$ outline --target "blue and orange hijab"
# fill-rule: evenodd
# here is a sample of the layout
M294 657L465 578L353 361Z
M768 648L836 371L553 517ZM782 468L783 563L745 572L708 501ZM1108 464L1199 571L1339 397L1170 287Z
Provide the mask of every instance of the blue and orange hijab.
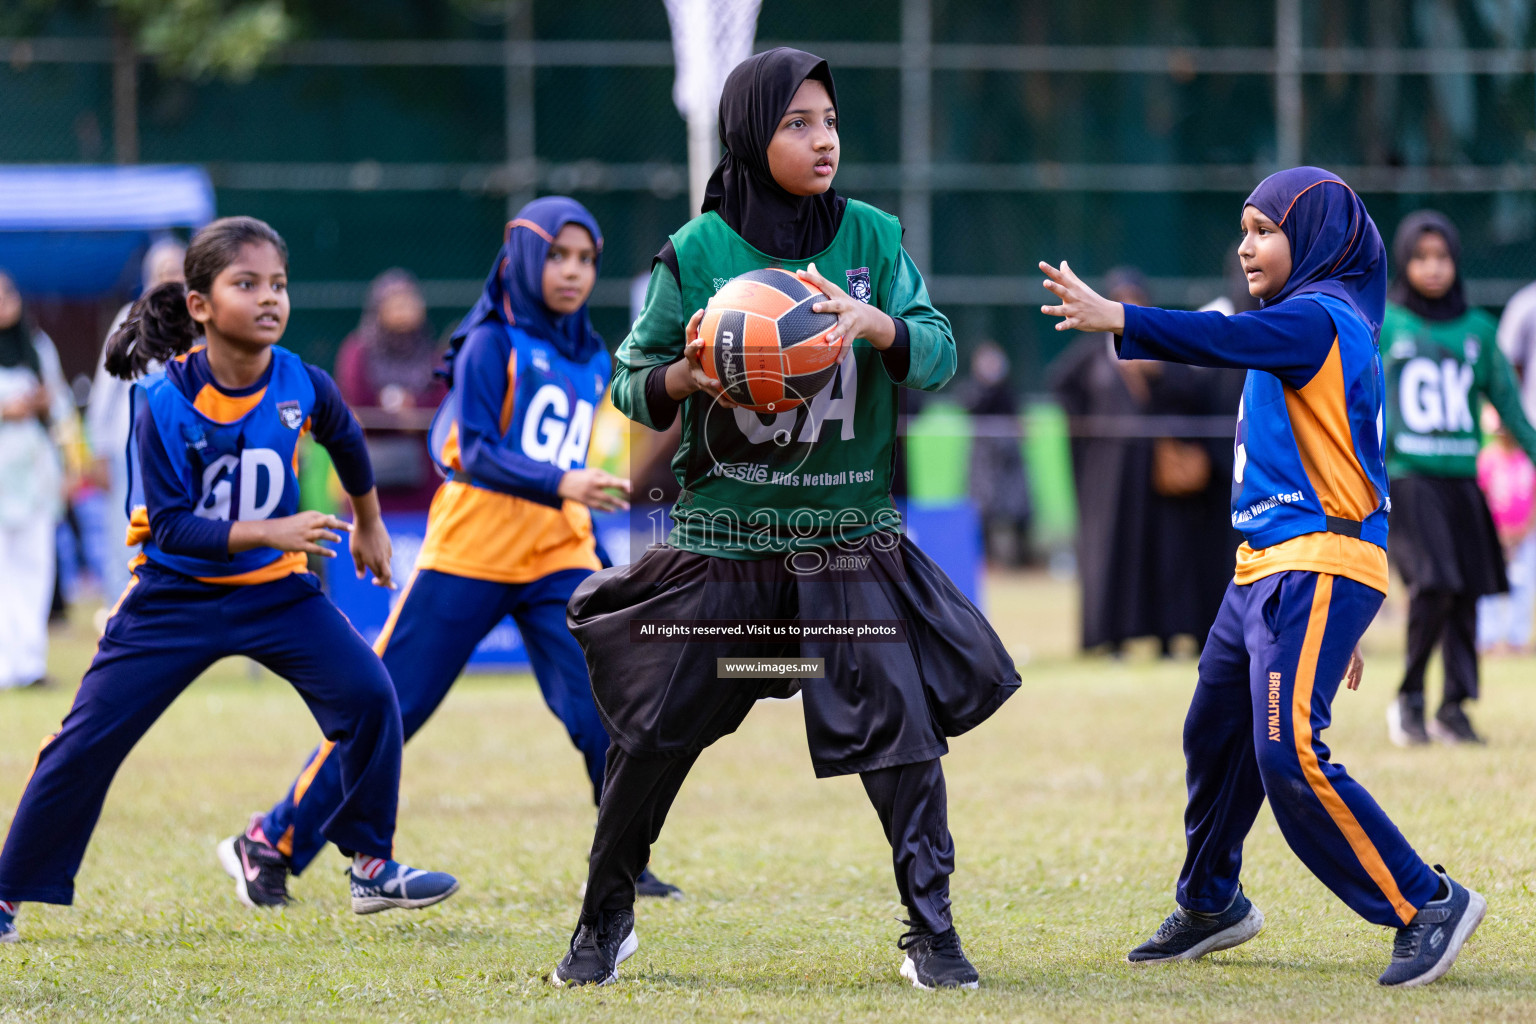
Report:
M1266 308L1297 295L1312 293L1328 294L1346 303L1369 327L1373 342L1378 338L1385 311L1387 284L1387 260L1383 242L1362 201L1339 176L1319 167L1303 166L1278 172L1264 179L1245 200L1276 223L1291 243L1292 273L1278 294L1260 303Z
M595 218L582 204L565 196L547 196L526 204L506 226L504 240L479 299L452 334L441 374L452 386L453 362L466 337L481 323L492 322L516 327L553 344L563 357L583 363L605 344L592 326L587 304L571 314L555 315L545 304L543 294L543 272L553 240L566 225L577 224L591 233L597 254L596 269L600 270L604 238Z

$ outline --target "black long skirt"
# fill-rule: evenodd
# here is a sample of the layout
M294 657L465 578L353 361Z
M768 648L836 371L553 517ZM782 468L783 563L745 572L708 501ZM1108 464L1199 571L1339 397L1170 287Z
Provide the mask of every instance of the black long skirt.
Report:
M1475 479L1405 476L1390 481L1389 553L1411 592L1439 591L1474 596L1508 592L1508 585L1502 548L1485 499Z
M1018 688L1021 677L987 619L907 537L890 534L864 546L856 557L834 550L838 567L814 571L816 558L732 560L656 545L631 565L600 571L579 585L568 606L568 622L587 659L598 709L614 742L637 757L675 756L698 751L736 729L757 699L802 692L809 749L817 776L827 777L929 760L947 751L946 740L983 722ZM736 623L843 623L838 629L885 623L874 642L840 635L700 638L667 641L659 636L659 623ZM824 677L799 680L734 678L717 669L720 658L824 658Z

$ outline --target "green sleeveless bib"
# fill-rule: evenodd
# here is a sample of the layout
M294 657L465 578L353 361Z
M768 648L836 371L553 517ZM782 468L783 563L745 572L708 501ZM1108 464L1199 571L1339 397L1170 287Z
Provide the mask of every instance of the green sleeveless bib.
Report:
M672 464L685 488L673 511L674 527L668 542L687 551L746 560L802 548L852 541L876 532L900 530L900 517L890 497L895 451L897 387L887 374L878 352L865 340L856 338L838 373L820 393L797 409L776 415L721 408L702 392L689 397L683 405L682 442ZM752 270L776 266L795 271L814 261L821 274L855 297L885 310L901 251L901 228L898 219L867 204L849 200L836 238L826 250L806 260L779 260L752 248L714 212L695 218L670 238L678 258L685 319L699 309L730 279Z

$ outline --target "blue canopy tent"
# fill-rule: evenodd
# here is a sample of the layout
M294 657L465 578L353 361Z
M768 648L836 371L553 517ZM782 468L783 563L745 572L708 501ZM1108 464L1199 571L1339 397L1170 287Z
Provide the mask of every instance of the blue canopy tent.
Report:
M203 169L191 166L0 165L0 266L13 276L23 293L81 300L137 290L137 259L157 234L172 228L197 228L214 218L214 188Z

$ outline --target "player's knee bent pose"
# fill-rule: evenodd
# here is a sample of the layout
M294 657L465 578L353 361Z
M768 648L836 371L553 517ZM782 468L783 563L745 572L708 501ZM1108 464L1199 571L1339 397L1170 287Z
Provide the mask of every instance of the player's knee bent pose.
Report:
M595 800L600 792L609 741L594 705L585 660L565 621L565 605L578 584L601 566L589 509L625 509L629 482L585 465L595 413L607 390L612 359L591 325L586 304L600 265L602 234L590 212L570 198L551 195L526 205L510 223L481 298L456 331L450 350L452 386L431 428L431 453L447 479L434 497L417 568L375 645L398 691L405 737L412 736L440 705L480 641L508 614L520 629L540 691L584 758ZM322 825L341 799L341 775L330 743L316 749L285 795L252 829L281 855L272 870L302 872L324 845ZM677 889L647 874L646 891L652 895L677 895Z
M334 554L323 544L352 529L352 553L359 575L367 568L388 584L389 539L383 528L362 433L327 375L277 346L288 317L286 247L271 227L250 218L226 218L199 231L186 253L186 284L162 285L140 300L109 348L108 369L129 380L166 361L134 390L130 543L144 545L133 579L109 618L98 652L58 733L43 743L0 857L0 938L13 933L14 904L25 900L71 903L74 879L113 776L126 754L183 689L216 660L232 654L250 657L287 679L300 691L343 765L344 794L321 828L330 838L379 868L391 863L402 731L393 688L381 663L306 571L306 554ZM355 526L318 513L297 511L296 444L308 432L328 448L358 513ZM457 885L447 875L431 875L433 900L417 884L415 906L447 897ZM378 895L374 909L403 903Z

